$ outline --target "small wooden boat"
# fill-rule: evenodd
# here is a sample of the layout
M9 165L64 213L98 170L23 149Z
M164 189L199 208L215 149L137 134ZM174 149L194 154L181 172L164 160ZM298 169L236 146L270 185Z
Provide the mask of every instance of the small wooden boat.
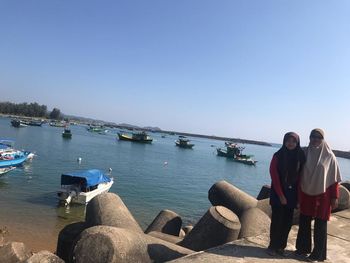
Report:
M66 205L73 203L81 204L86 205L90 200L96 196L105 192L108 192L113 184L113 179L108 176L101 171L96 169L92 169L90 170L67 173L61 175L61 190L57 194L61 202L62 202Z
M243 149L242 147L238 147L238 145L236 144L227 144L229 145L225 148L227 149L221 148L217 148L217 155L220 156L226 157L233 158L237 155L240 155Z
M66 127L62 133L62 137L64 138L71 139L72 138L72 134L70 129L67 128Z
M10 121L12 122L11 123L13 127L19 128L23 127L27 127L28 125L23 122L23 121L15 119L14 119Z
M52 127L65 127L66 125L66 123L62 122L51 122L48 124Z
M99 126L91 125L91 124L87 127L87 131L91 132L95 132L99 133L104 131L104 130L103 126Z
M256 162L253 158L252 160L252 157L248 155L249 156L245 155L241 155L243 156L236 156L234 157L234 161L249 165L255 165L257 161Z
M145 143L150 143L154 140L145 132L140 132L138 133L133 133L130 135L128 134L118 133L119 140L129 141Z
M175 141L176 146L181 147L179 148L183 148L192 149L194 145L195 144L190 143L190 140L183 136L179 136L178 140Z
M27 125L32 126L37 126L41 127L43 123L42 121L40 121L32 120L28 122Z
M25 161L32 158L33 156L33 154L29 152L25 151L26 152L19 151L15 151L14 149L13 153L2 153L0 157L0 168L11 167L11 166L14 167L22 165Z
M17 167L7 167L3 168L0 168L0 176L5 174L15 169Z

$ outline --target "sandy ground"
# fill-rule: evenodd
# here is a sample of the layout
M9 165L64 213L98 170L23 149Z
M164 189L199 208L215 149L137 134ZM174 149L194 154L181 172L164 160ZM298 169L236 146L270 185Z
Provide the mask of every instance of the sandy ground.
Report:
M37 252L43 250L47 250L54 253L56 250L57 240L58 234L59 233L55 234L45 231L45 229L40 230L34 229L30 229L26 226L13 224L13 225L9 224L3 225L5 224L0 223L0 240L3 239L3 242L13 241L18 242L22 242L33 252Z

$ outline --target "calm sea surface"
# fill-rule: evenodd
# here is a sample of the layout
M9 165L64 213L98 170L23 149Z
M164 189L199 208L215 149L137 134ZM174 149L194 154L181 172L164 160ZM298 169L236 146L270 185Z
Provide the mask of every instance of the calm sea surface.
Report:
M257 195L262 185L270 183L268 168L272 155L278 148L244 144L246 154L254 154L258 162L255 167L238 163L216 156L216 147L223 146L223 141L194 138L190 138L195 145L193 150L177 148L174 143L177 137L168 135L162 139L160 133L150 133L154 140L152 144L140 144L116 140L117 130L111 130L105 135L88 132L84 126L71 126L73 137L70 141L61 137L62 128L51 127L46 124L41 127L14 128L10 124L10 119L0 117L0 138L11 138L16 141L15 148L28 150L36 153L34 160L0 178L0 227L6 227L10 235L20 237L23 242L33 242L32 249L38 250L47 249L54 250L58 232L67 224L84 219L84 206L59 207L56 192L60 187L60 179L61 173L79 170L96 168L106 171L111 168L115 182L110 191L118 194L144 229L162 209L170 209L181 215L185 223L195 223L211 205L207 197L208 190L216 182L224 179L254 196ZM350 160L338 158L344 179L350 179ZM81 165L76 161L79 156L83 159Z

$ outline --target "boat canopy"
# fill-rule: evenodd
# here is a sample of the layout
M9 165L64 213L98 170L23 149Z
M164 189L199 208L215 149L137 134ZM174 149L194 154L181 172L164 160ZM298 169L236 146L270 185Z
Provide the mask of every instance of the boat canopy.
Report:
M81 171L75 172L62 174L61 179L61 185L62 185L83 184L85 187L89 187L97 185L104 182L110 182L112 178L110 178L101 171L96 169L92 169L90 170Z

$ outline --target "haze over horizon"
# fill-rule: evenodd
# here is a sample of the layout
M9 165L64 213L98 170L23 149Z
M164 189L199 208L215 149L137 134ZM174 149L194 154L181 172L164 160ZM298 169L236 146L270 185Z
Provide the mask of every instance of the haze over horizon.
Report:
M160 129L281 143L284 133L295 130L301 137L301 145L307 145L310 130L317 127L324 128L327 142L335 149L350 150L350 142L346 135L350 128L347 115L350 96L350 15L350 2L345 0L331 2L323 0L299 1L268 0L234 1L185 0L167 1L156 0L146 1L81 1L30 1L6 0L0 2L0 101L21 102L37 102L50 108L58 107L63 113L118 123L128 123L140 126L156 126Z

